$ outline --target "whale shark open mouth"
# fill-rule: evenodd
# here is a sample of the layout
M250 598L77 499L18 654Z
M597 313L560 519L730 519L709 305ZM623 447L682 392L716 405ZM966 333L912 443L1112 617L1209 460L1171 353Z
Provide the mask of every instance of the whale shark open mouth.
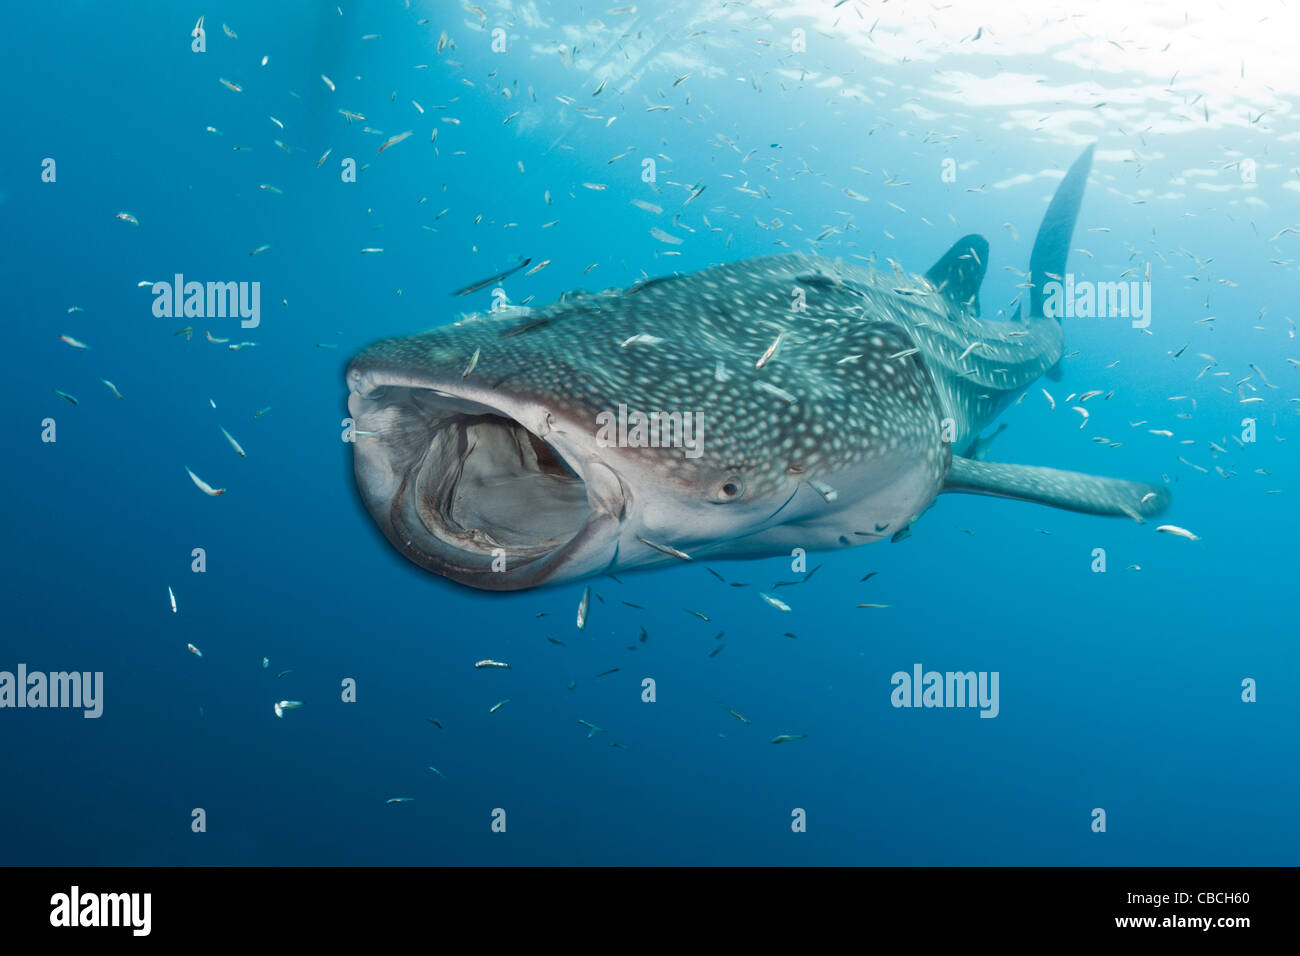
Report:
M365 504L390 541L416 564L464 583L488 589L513 589L541 585L563 565L595 563L596 544L610 541L624 510L628 491L606 465L582 457L569 429L553 426L553 418L539 407L484 389L445 383L419 383L406 376L386 376L371 372L350 374L349 409L355 424L355 473Z

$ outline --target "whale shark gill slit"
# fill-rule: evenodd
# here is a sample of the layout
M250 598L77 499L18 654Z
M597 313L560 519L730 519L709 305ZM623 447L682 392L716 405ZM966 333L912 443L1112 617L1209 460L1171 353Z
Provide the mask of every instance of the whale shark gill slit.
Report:
M798 485L796 487L787 499L773 512L768 516L767 521L770 521L777 517L790 503L798 493Z

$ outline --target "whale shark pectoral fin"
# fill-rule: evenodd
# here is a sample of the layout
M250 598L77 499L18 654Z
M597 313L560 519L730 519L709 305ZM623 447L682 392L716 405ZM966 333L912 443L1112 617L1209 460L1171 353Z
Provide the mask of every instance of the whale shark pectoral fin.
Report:
M970 234L957 241L925 274L926 279L939 289L948 301L959 309L968 309L976 316L980 315L979 292L987 267L989 246L986 238L977 234Z
M1041 467L978 461L954 455L943 491L1006 497L1084 513L1130 517L1141 523L1144 518L1161 513L1168 507L1172 496L1165 487Z

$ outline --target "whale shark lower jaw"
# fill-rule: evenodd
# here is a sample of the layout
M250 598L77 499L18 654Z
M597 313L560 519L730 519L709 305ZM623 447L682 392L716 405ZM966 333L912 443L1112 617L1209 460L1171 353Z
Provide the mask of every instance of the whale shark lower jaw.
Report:
M462 583L485 589L519 589L545 582L560 564L573 569L595 534L619 517L623 504L619 486L588 485L582 474L591 470L574 460L527 425L530 410L486 396L470 397L474 389L439 388L407 378L370 375L355 379L348 406L355 425L355 468L364 503L389 541L414 563ZM593 502L593 490L602 496Z

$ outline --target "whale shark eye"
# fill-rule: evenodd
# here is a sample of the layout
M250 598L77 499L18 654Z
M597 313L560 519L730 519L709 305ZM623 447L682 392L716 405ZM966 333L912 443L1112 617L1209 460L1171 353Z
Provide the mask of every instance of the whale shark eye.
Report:
M742 477L738 476L733 476L726 479L719 487L716 494L717 500L722 501L728 501L736 499L742 495L744 490L744 482Z

